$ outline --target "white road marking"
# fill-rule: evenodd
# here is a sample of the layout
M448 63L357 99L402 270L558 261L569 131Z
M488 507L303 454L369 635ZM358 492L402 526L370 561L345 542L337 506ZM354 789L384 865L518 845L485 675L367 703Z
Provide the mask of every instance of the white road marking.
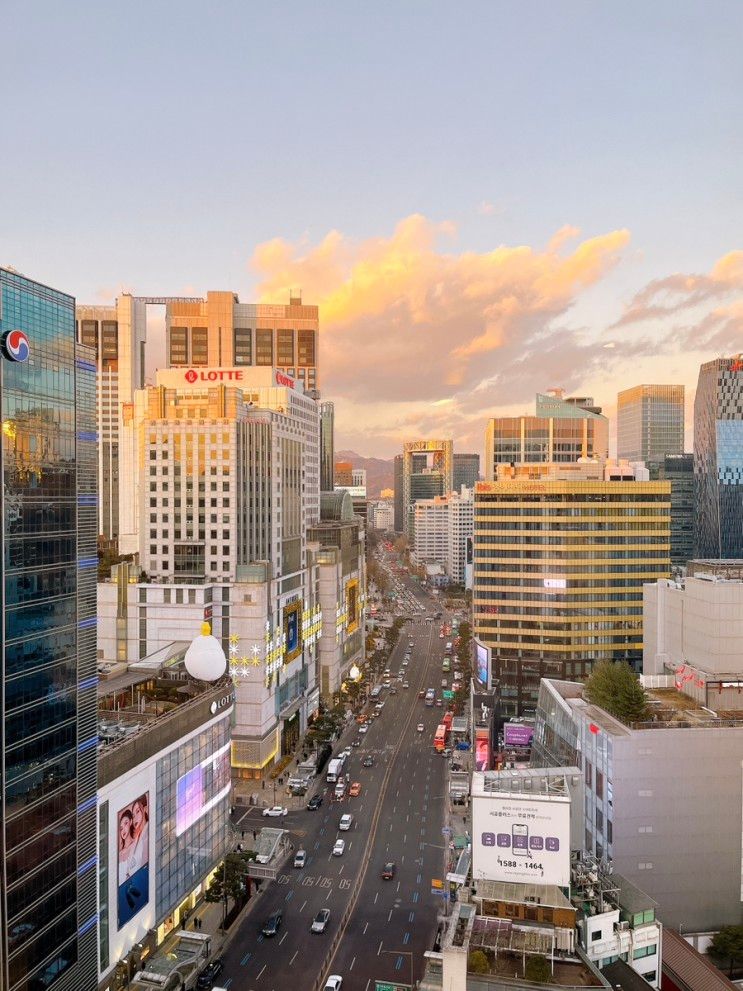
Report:
M255 980L260 979L260 978L265 970L267 965L265 963L264 965L261 969L261 970L257 975Z
M382 949L383 941L380 941L380 942L377 955L380 956L381 954Z

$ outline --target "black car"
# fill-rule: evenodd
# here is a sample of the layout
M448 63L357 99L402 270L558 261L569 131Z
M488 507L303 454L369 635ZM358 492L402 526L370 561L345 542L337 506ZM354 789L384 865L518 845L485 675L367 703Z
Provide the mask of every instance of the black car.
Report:
M283 917L283 913L281 909L278 909L270 915L264 924L261 931L265 937L272 937L277 934L281 926Z
M322 794L316 794L311 798L307 804L307 809L313 811L318 809L322 805L323 799Z
M218 977L221 975L224 969L224 965L221 959L215 959L209 963L199 975L197 980L196 987L199 991L209 991L213 986Z
M372 755L367 755L362 762L362 766L367 767L372 767L374 763Z

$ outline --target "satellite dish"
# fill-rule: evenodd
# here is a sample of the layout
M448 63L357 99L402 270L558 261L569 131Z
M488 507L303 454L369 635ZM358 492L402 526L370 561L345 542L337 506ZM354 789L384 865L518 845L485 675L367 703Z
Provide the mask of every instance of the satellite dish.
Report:
M226 673L227 665L225 654L218 640L211 633L211 628L209 622L203 622L201 629L201 634L194 639L188 648L185 655L185 665L189 674L196 679L213 682L218 680Z

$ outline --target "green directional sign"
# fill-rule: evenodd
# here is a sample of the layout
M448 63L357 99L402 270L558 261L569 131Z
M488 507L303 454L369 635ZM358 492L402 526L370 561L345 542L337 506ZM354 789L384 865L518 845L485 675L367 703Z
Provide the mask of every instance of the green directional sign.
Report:
M451 700L453 699L455 694L453 691L449 690L444 690L442 693L443 698L446 700Z
M377 980L375 983L375 991L412 991L411 986L406 984L391 983Z

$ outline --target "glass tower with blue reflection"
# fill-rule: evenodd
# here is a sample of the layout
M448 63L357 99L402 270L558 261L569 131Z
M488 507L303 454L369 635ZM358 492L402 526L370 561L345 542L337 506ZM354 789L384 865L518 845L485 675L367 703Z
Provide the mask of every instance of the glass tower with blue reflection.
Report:
M75 343L75 299L0 267L0 400L2 404L1 513L3 543L2 608L2 807L0 811L0 986L8 991L92 991L97 986L96 839L96 496L95 365L88 350Z
M701 365L695 399L694 414L694 488L695 522L694 556L698 559L743 559L743 354L728 358L719 358Z

